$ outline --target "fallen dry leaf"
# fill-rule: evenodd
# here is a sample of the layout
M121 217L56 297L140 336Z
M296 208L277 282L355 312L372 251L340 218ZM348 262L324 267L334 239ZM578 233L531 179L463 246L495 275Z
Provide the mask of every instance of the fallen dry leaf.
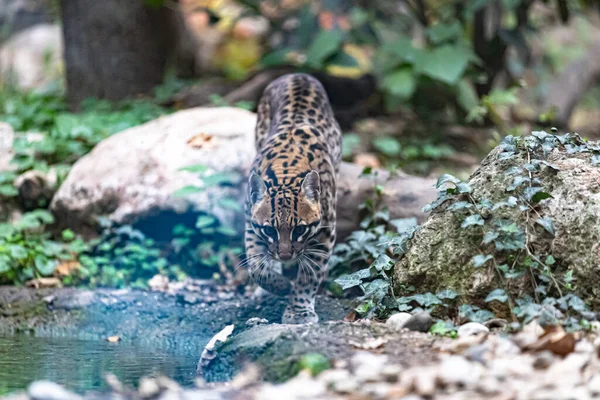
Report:
M120 337L115 335L116 336L109 336L107 339L108 342L112 343L116 343L120 341Z
M357 314L355 310L352 310L345 316L344 321L347 322L355 322L357 319Z
M540 337L538 341L529 346L529 349L536 351L548 350L555 354L562 356L565 356L573 352L575 348L576 339L574 334L565 332L561 326L553 326L546 328L544 334Z
M61 261L55 270L55 274L62 277L69 276L73 273L71 272L78 270L81 266L79 262L74 260L71 260L67 261Z
M220 332L213 336L204 349L201 355L200 361L198 365L198 370L200 373L201 368L209 364L211 360L217 356L215 349L217 342L225 342L232 333L234 328L234 324L224 327Z
M55 288L61 286L61 280L55 277L48 277L46 278L39 278L30 280L26 282L26 286L28 287L32 287L37 289L44 288Z
M387 340L382 338L370 338L361 343L353 341L349 341L349 344L356 348L368 350L372 350L377 349L381 347L386 343L387 343Z
M206 149L214 147L216 144L216 139L211 135L204 133L200 133L187 140L187 144L196 149Z

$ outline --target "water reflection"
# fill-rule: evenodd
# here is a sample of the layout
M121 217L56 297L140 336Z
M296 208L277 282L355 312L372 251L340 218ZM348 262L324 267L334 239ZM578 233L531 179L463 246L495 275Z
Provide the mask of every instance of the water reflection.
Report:
M197 355L174 355L159 351L118 343L64 339L50 339L25 336L0 337L0 395L25 388L34 380L47 379L63 384L68 388L78 392L107 389L102 376L107 372L112 372L128 385L137 385L140 377L145 375L160 374L173 378L183 385L192 385L195 374Z

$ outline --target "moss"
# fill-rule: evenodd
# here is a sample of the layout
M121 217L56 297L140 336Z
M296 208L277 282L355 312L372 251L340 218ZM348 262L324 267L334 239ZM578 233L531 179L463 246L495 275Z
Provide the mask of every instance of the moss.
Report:
M515 259L522 264L526 255L525 251L499 251L492 245L482 245L483 233L495 221L505 220L515 222L526 233L528 249L541 260L551 254L557 262L552 265L552 273L561 279L565 271L572 270L576 281L574 292L591 305L600 307L600 275L598 271L600 267L600 168L594 165L593 154L600 152L598 145L586 143L576 136L564 138L549 135L540 140L537 135L514 141L507 157L506 146L499 146L486 157L479 168L467 181L472 191L469 195L457 195L435 208L427 220L415 234L406 253L396 264L394 270L396 293L404 294L407 287L413 286L419 293L436 292L442 289L454 289L461 295L463 301L482 306L485 298L493 288L504 287L514 298L533 293L530 275L508 281L500 279L500 273L494 269L491 262L480 268L475 268L471 260L477 254L492 254L496 265L513 264ZM484 226L473 226L463 229L461 223L467 215L447 210L450 205L465 199L479 205L484 199L494 204L512 195L524 198L522 188L511 192L506 192L515 177L511 169L520 169L525 177L531 177L536 186L542 187L551 197L524 209L517 207L503 207L493 210L477 211L484 219ZM542 217L552 218L555 235L548 234L535 220ZM532 160L540 161L540 166L531 176L526 168L531 168ZM552 149L541 146L552 143Z

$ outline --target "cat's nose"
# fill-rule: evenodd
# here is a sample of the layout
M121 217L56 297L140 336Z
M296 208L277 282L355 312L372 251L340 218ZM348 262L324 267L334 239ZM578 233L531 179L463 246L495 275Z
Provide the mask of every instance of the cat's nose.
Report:
M279 255L280 259L286 261L290 260L292 257L292 253L290 252L280 252Z

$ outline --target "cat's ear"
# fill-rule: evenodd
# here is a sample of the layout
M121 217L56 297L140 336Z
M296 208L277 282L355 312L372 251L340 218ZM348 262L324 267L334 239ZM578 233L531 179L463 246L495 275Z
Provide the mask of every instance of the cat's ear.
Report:
M260 176L253 172L251 173L249 180L249 188L251 204L255 204L260 201L264 199L266 191L266 186L263 180Z
M304 179L302 183L302 190L305 196L309 201L314 202L318 202L319 200L321 188L320 187L320 178L318 172L313 170L307 174Z

